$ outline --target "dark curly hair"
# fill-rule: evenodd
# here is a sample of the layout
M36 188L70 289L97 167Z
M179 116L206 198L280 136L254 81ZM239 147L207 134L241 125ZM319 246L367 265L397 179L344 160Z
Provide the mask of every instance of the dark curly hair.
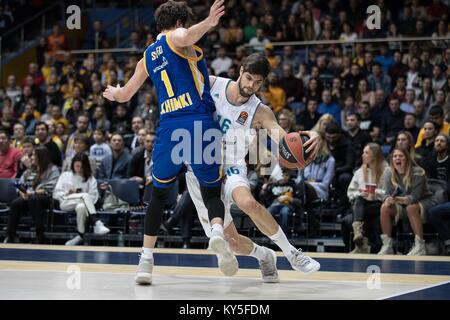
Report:
M270 63L264 55L265 54L259 53L254 53L244 58L242 62L242 66L244 70L244 72L249 72L250 74L259 75L265 78L267 77L271 69Z
M178 19L185 26L189 19L192 15L192 11L185 1L176 2L178 1L169 0L169 1L159 6L155 13L156 28L160 32L164 30L170 29L176 26Z

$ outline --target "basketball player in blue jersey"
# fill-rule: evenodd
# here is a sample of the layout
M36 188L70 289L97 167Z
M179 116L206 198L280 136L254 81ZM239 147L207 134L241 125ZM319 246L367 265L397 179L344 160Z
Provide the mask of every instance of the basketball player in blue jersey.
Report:
M219 123L212 118L216 107L210 93L209 77L202 50L195 45L207 31L216 26L225 12L223 0L216 0L210 9L209 17L199 23L188 28L186 26L191 10L185 2L176 2L170 0L159 7L155 13L156 26L160 33L156 42L149 46L137 66L134 74L130 80L123 88L108 86L104 93L105 98L113 101L124 102L128 101L150 76L156 90L160 109L160 125L156 131L157 135L152 154L153 166L153 192L145 219L145 231L143 248L135 281L139 284L152 284L153 254L169 189L186 163L190 166L200 184L202 198L209 215L212 236L209 241L209 247L218 255L222 270L225 274L232 275L237 271L237 261L228 246L223 232L224 214L224 207L221 197L222 170L220 160L210 164L204 158L203 150L213 144L213 150L221 150L220 133L218 140L211 142L204 142L203 135L209 128L220 132ZM178 129L183 129L190 134L191 146L190 156L183 153L183 162L172 158L172 152L179 141L172 141L172 133ZM201 137L195 136L194 131L198 133L199 123L201 124ZM197 155L202 152L200 163ZM214 158L222 158L216 152ZM200 139L201 149L197 148Z

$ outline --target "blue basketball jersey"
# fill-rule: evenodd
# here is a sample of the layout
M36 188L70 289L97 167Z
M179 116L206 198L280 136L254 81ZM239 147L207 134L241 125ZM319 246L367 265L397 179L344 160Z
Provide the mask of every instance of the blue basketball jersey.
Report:
M161 34L157 41L148 47L144 54L144 63L147 74L151 79L156 89L160 111L160 126L169 125L176 125L177 122L186 120L191 121L198 119L203 119L202 115L209 117L215 110L215 105L210 93L210 87L206 63L201 49L193 45L197 58L189 57L180 52L178 52L170 42L167 34Z

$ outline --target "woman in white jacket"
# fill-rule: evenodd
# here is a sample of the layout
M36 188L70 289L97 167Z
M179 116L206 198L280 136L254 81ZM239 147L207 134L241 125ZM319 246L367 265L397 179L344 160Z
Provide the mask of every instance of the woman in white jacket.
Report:
M362 160L363 164L354 174L347 191L347 195L352 204L353 214L353 219L352 228L353 226L355 249L350 253L369 253L368 243L368 239L364 234L363 228L364 224L379 216L383 198L385 193L383 186L383 175L388 165L383 156L380 145L373 143L368 143L363 150Z
M85 233L86 223L88 216L96 213L94 204L97 202L99 196L96 179L92 173L88 156L83 153L77 153L73 158L71 164L71 171L63 172L59 178L53 193L53 198L59 202L61 210L67 211L71 211L75 210L77 215L77 227L78 235L66 243L66 245L77 245L83 242L83 237ZM104 226L102 222L98 219L94 231L97 234L106 234L110 230Z

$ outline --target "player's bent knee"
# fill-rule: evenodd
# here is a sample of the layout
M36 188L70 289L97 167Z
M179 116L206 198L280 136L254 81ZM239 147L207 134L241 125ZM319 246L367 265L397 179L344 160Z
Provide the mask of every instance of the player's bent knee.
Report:
M237 203L238 207L247 214L250 215L258 212L259 206L260 206L258 202L255 199L251 198L246 198Z

